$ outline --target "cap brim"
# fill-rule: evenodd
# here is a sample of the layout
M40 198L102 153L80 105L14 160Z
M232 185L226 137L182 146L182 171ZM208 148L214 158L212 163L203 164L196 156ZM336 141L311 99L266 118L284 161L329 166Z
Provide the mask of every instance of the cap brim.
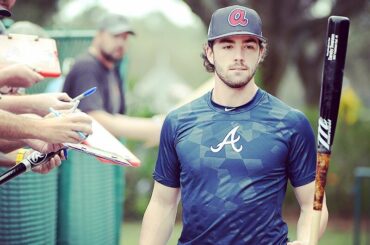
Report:
M0 7L0 16L9 17L11 16L11 12L5 8L1 6Z
M237 31L239 32L232 32L225 34L219 35L214 37L208 38L208 41L212 41L217 39L229 36L238 35L247 35L255 37L261 41L264 42L268 41L263 37L250 32L243 32Z
M130 30L127 30L123 31L114 31L116 32L110 31L111 34L116 35L124 33L127 33L132 35L136 35L136 33L134 31Z
M131 27L127 26L121 26L123 27L111 28L106 28L106 32L107 31L112 34L115 35L117 35L123 33L128 33L132 35L135 35L135 33L132 29Z

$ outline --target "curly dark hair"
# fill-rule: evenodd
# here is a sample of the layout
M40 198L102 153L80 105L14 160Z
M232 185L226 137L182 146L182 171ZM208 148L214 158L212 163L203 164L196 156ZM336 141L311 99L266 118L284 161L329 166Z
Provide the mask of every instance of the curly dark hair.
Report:
M201 57L203 60L203 65L205 68L207 72L212 73L215 71L215 68L213 64L209 61L207 57L206 50L207 46L213 49L214 41L208 41L203 47L203 52L201 53ZM263 41L259 42L260 48L261 49L263 50L262 56L260 62L263 62L265 58L267 55L267 42L261 42Z

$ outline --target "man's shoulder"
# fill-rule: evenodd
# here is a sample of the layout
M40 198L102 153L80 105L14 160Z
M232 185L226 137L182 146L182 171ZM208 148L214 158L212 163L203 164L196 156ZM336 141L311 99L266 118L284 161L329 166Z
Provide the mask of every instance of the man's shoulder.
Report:
M86 81L90 82L99 81L102 73L99 68L99 65L95 58L87 53L86 53L79 56L75 61L73 65L65 78L63 90L64 91L71 93L71 91L82 86Z
M95 70L95 67L99 66L99 62L91 55L87 53L85 53L77 57L75 61L72 69L81 68L94 68Z
M279 118L284 119L291 122L293 124L300 123L303 121L307 121L307 118L304 113L300 110L288 104L276 97L266 92L266 103L268 103L271 108L271 115L273 115Z
M294 110L294 108L283 101L277 97L265 91L266 96L266 100L271 104L271 107L280 108L278 109L284 110L291 111L289 110Z
M207 107L206 98L204 98L208 95L206 94L194 100L174 109L169 112L166 117L165 122L166 125L171 125L172 128L178 128L183 126L191 121L195 121L198 119L197 118L201 117Z
M176 117L180 115L185 115L191 113L193 113L201 108L205 106L207 106L206 99L207 96L209 92L197 98L178 107L177 107L169 112L169 115Z

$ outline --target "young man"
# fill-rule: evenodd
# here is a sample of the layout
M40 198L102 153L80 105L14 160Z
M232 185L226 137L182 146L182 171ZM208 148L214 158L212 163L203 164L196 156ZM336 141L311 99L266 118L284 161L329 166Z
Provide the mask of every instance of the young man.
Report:
M204 61L207 71L213 72L215 82L213 90L202 97L172 112L166 117L162 130L158 160L153 174L155 181L153 193L144 217L140 240L140 245L165 244L170 236L175 219L178 204L181 195L183 229L178 244L275 244L307 244L313 199L316 158L314 135L308 121L302 113L288 106L268 93L257 87L254 78L256 70L266 53L266 40L262 35L260 18L254 10L240 6L230 6L216 11L212 16L208 34L208 44L205 48ZM289 243L287 238L288 228L282 217L281 211L288 180L293 186L301 211L297 227L297 241ZM327 210L324 204L321 226L321 234L325 229L327 218Z

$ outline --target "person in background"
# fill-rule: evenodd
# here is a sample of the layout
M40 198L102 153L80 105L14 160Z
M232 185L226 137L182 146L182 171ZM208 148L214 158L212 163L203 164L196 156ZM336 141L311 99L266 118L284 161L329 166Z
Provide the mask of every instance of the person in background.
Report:
M127 18L121 15L113 14L108 14L100 20L97 32L87 52L76 58L64 82L63 91L73 97L92 87L97 87L97 91L92 95L81 101L79 108L97 121L116 137L140 141L147 146L153 146L158 144L162 121L151 118L145 118L133 117L125 115L126 110L125 91L125 75L120 69L120 65L128 51L128 41L135 33ZM63 218L60 231L61 242L79 244L97 244L101 243L118 244L121 227L123 207L123 195L117 196L117 192L123 193L124 168L115 166L103 166L99 163L95 164L93 159L76 157L70 155L67 163L62 166L62 177L59 183L64 192L60 195L67 196L67 200L72 200L76 189L67 189L66 186L78 185L86 198L78 203L71 201L69 212L61 208ZM103 223L110 223L114 228L114 232L108 232L94 239L96 233L87 227L101 227L95 229L100 230L108 228ZM100 220L95 219L91 214L103 209L108 214ZM79 219L84 221L86 225L78 225L68 217L71 213L75 214ZM78 181L90 176L95 176L91 181L91 185L79 185ZM99 200L114 200L110 202L93 206L91 202L99 195ZM115 225L110 220L112 215L117 216ZM67 237L72 231L75 235L73 241ZM112 182L106 182L108 178Z
M81 101L79 108L99 122L110 132L117 137L142 141L148 145L155 145L159 143L159 135L162 124L151 118L142 118L132 117L124 115L126 109L125 103L124 84L123 77L119 70L119 63L124 57L128 48L128 39L135 34L128 21L124 16L112 14L103 18L99 25L98 31L87 53L78 58L75 62L65 80L63 91L73 97L92 87L97 87L97 92L91 96Z

